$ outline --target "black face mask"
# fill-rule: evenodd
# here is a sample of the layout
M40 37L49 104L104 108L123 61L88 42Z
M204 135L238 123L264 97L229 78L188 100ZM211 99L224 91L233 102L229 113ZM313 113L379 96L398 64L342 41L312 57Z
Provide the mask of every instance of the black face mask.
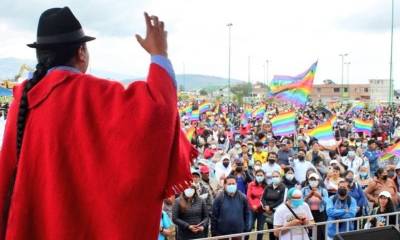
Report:
M223 162L223 166L226 168L229 166L229 162Z
M345 179L350 183L351 184L352 184L354 179L351 177L349 177Z
M388 179L388 175L384 175L380 178L382 178L382 180L387 180Z
M236 169L237 172L242 172L243 169L242 166L237 166Z
M276 160L274 159L268 159L268 161L270 164L274 164Z
M347 194L347 189L343 188L339 188L341 189L338 189L338 193L341 197L345 197Z
M306 156L299 155L298 158L300 161L304 161L305 157Z
M388 177L391 178L395 176L395 172L393 171L388 171Z

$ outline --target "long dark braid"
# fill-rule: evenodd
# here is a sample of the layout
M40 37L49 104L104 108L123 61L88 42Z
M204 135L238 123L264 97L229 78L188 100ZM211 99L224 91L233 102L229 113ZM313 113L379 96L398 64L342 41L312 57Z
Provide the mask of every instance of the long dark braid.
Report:
M18 115L17 126L17 156L18 158L22 147L23 138L25 129L26 118L28 113L28 92L46 75L48 70L53 67L63 65L69 65L70 61L76 54L79 48L83 44L70 44L72 45L54 46L52 48L42 49L37 49L37 57L38 63L36 66L36 70L33 75L32 79L27 82L25 86L21 97Z

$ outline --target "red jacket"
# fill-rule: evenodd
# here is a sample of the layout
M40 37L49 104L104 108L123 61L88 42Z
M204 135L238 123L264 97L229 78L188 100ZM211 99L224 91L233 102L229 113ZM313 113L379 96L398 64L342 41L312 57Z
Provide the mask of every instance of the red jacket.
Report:
M176 189L182 190L191 179L189 161L192 147L180 130L177 108L176 90L167 72L156 64L151 64L147 81L134 82L126 89L119 83L96 78L92 76L63 70L53 70L28 92L29 109L13 194L8 219L4 213L12 175L16 167L16 121L22 87L17 87L14 92L15 99L10 108L4 136L4 141L0 159L0 239L146 239L156 239L159 231L162 201L166 196L173 194Z
M264 191L264 185L257 185L254 180L252 182L248 184L247 192L247 196L249 204L251 210L254 211L254 206L256 206L257 211L261 211L262 209L261 203L261 199L263 195Z

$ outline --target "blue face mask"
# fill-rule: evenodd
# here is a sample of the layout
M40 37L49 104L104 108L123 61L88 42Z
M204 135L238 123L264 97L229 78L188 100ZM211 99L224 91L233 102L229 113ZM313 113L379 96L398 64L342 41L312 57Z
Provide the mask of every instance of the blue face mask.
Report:
M267 178L267 180L266 180L268 185L272 184L272 179L271 178Z
M366 172L360 172L360 174L359 172L360 176L364 178L367 177L368 173Z
M236 192L237 190L237 185L236 184L234 185L227 185L226 189L227 193L232 193L232 194Z
M277 185L280 183L281 179L278 177L273 177L272 180L272 184Z
M264 181L264 176L256 176L256 180L259 184L260 183Z
M291 204L293 208L298 208L299 206L303 205L304 201L303 199L291 199Z

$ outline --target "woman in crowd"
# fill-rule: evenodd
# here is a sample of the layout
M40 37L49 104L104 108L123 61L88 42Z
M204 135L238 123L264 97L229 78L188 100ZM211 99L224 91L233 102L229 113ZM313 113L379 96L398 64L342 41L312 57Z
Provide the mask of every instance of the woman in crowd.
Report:
M282 183L279 171L273 171L272 174L272 183L266 186L262 198L262 205L263 209L265 212L267 219L266 218L268 228L269 230L273 229L273 216L276 208L283 202L286 188L286 186ZM270 232L269 237L270 240L274 240L278 239L274 236L273 232Z
M181 240L194 239L207 237L207 233L205 231L207 228L209 220L209 215L207 207L205 201L198 197L195 186L191 186L185 190L183 194L178 198L177 198L173 207L173 216L172 218L174 223L177 227L177 232L176 239Z
M369 201L375 204L376 206L379 202L378 201L379 192L380 193L383 191L388 191L391 195L391 200L396 207L398 202L397 199L397 189L395 184L392 179L388 179L388 175L386 170L382 168L378 168L378 169L375 174L375 179L373 179L365 190L365 193Z
M342 180L343 180L340 176L340 168L337 166L333 166L328 172L326 177L324 183L328 191L329 196L335 195L338 189L338 183Z
M288 167L284 168L284 173L283 184L289 189L298 185L300 185L299 184L296 179L294 173L294 169L291 167Z
M379 193L378 200L378 206L374 208L371 212L371 215L384 214L391 213L395 212L395 208L391 199L391 195L390 193L386 191L381 191L383 192ZM389 225L395 225L396 223L396 217L394 214L393 216L387 217L376 217L369 219L366 228L381 227ZM389 218L389 224L387 221Z
M247 190L247 186L252 180L252 179L248 170L244 168L243 162L237 160L235 164L235 169L230 174L236 177L237 187L239 191L246 195Z
M323 222L327 220L325 211L326 205L325 199L329 197L328 192L321 184L319 175L316 173L311 173L308 179L308 185L302 189L302 193L304 197L304 201L308 204L310 208L315 222ZM319 226L317 230L317 240L323 240L325 236L325 226Z
M365 190L367 188L370 181L371 180L369 174L369 170L367 166L361 166L358 173L358 176L355 177L356 182L360 185L363 190Z
M265 229L264 228L265 222L266 216L265 218L263 207L262 209L261 201L266 185L264 172L260 169L256 170L255 173L255 180L250 183L249 183L247 191L247 197L249 204L251 212L251 222L252 230L257 220L257 228L256 226L257 231ZM257 240L262 240L263 238L263 234L258 234L257 236Z

